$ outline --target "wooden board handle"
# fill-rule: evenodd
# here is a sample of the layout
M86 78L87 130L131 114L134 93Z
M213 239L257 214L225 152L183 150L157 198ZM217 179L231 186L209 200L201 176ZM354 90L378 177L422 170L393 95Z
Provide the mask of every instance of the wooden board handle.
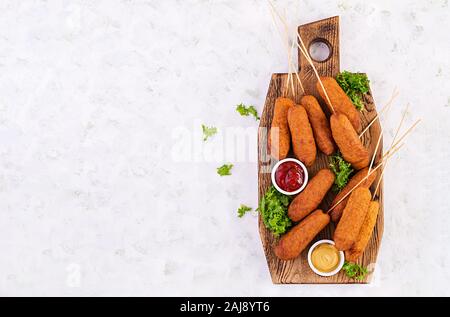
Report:
M314 61L313 62L320 76L330 76L335 77L340 71L339 38L339 16L336 16L302 25L298 27L298 31L306 47L309 51L311 45L316 42L322 42L326 44L330 50L330 54L328 58L322 62ZM304 57L300 50L298 50L298 61L300 77L303 83L307 83L305 89L307 94L311 94L316 95L314 86L316 81L311 65L309 63Z

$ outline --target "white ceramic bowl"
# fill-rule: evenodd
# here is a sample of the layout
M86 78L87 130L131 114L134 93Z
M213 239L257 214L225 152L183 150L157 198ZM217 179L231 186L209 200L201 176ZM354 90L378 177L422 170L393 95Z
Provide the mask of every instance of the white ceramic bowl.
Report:
M313 244L310 248L308 254L308 263L311 269L317 274L325 277L332 276L338 273L342 268L344 264L345 260L345 256L343 251L339 251L339 256L340 258L339 263L335 270L334 270L330 272L322 272L315 268L312 262L311 257L313 250L318 246L322 244L330 244L335 245L335 242L331 240L323 239L325 240L320 240Z
M278 191L283 194L288 195L295 195L301 192L306 186L308 182L308 172L306 166L300 161L296 159L292 158L288 158L278 161L273 168L271 173L271 177L272 183L277 190ZM302 169L304 173L304 181L301 187L295 191L291 192L288 192L281 189L276 182L275 177L276 170L277 170L279 166L285 162L289 162L290 161L299 164Z

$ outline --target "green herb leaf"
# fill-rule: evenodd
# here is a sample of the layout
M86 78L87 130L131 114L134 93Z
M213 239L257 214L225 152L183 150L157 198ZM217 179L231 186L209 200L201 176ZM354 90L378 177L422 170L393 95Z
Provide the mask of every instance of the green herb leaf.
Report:
M216 134L217 132L217 128L215 127L207 127L206 125L202 124L203 137L203 141L205 141L210 137Z
M350 175L352 174L353 170L350 163L349 163L344 160L339 152L337 152L330 157L330 162L329 164L330 168L336 176L333 187L333 191L337 192L341 190L348 183Z
M245 214L246 213L252 210L252 208L245 205L241 204L239 208L238 209L238 217L242 218Z
M260 120L260 118L256 109L253 105L248 106L248 107L242 103L238 105L237 104L236 111L240 113L241 116L247 116L251 115L255 117L255 120Z
M342 268L346 275L349 277L359 281L364 279L368 273L368 269L364 267L355 263L347 262L347 260L344 264L343 268Z
M233 164L225 164L218 168L217 169L217 173L221 176L227 176L231 175L231 170L233 166Z
M271 186L266 192L263 198L261 199L260 204L257 210L260 212L263 222L268 229L273 232L276 237L286 232L288 228L293 224L287 215L288 206L291 200L290 196L284 195L280 193L276 190L274 186Z
M349 97L352 101L356 108L360 111L364 109L364 105L362 101L362 96L369 91L369 82L368 78L365 74L357 73L353 73L345 71L337 75L336 80L341 87L344 91Z

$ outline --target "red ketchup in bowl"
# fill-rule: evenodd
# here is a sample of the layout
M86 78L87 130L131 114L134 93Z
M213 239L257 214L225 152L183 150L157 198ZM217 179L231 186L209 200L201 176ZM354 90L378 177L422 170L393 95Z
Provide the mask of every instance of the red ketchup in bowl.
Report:
M299 189L303 185L304 181L304 172L302 168L298 163L292 161L288 161L279 165L275 173L275 180L278 186L283 190L287 192L293 192Z

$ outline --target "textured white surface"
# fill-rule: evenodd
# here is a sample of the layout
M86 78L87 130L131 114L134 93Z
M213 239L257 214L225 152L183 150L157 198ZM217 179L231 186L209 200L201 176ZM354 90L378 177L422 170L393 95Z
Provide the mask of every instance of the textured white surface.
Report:
M365 286L273 286L270 280L257 229L257 217L249 215L239 220L235 210L242 203L257 207L257 175L255 162L236 162L231 177L220 178L214 170L224 159L209 162L180 160L174 145L181 127L198 132L201 122L216 126L223 132L227 126L257 127L254 119L239 117L233 107L239 102L254 103L261 112L271 73L287 71L285 54L265 1L70 1L0 1L0 295L208 295L277 296L340 295L359 296L382 295L449 295L450 270L449 169L447 160L450 154L450 10L448 1L277 1L279 9L286 8L292 26L335 15L341 16L341 69L368 72L376 102L381 108L396 85L401 93L384 126L389 141L407 101L411 103L408 125L420 116L424 121L399 156L390 164L385 183L385 232L373 284ZM207 143L206 151L216 150L221 138L221 133ZM257 148L250 147L253 157Z

